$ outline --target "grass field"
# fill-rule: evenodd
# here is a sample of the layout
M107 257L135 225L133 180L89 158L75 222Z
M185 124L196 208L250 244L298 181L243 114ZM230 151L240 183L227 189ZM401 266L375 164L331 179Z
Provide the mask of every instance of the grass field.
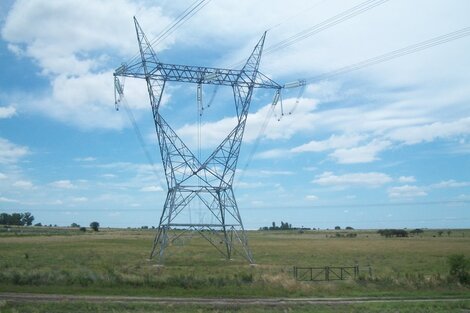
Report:
M154 234L153 230L134 230L104 229L99 232L82 233L77 230L42 227L26 227L0 231L0 291L108 295L130 295L208 297L329 297L352 296L398 296L423 297L450 296L469 297L470 288L460 284L449 277L448 256L454 254L470 255L470 230L457 230L438 236L438 230L427 230L423 235L406 238L383 238L374 231L356 231L357 238L337 238L334 231L308 231L302 234L295 231L249 231L249 242L257 264L252 266L239 256L229 261L222 259L218 252L197 235L185 238L184 243L171 247L164 267L157 266L148 258ZM298 282L293 277L292 266L350 266L355 264L372 266L372 276L364 271L357 280L326 282ZM432 312L447 312L454 308L459 309L469 303L442 304L442 309L436 307ZM21 312L36 312L37 307L24 304ZM10 312L9 304L4 304L0 312ZM175 308L175 312L187 312L182 308ZM330 312L326 306L321 312ZM51 307L44 311L54 312ZM394 304L389 304L392 313ZM143 306L140 311L147 312Z
M249 313L264 313L268 312L281 313L290 312L288 313L303 312L328 313L342 312L357 313L371 312L376 313L427 313L431 312L436 313L464 313L470 311L470 301L460 301L453 303L417 303L409 304L395 303L379 304L375 303L346 305L333 305L308 306L302 305L271 307L261 306L257 305L253 306L227 306L185 305L169 306L150 304L105 304L83 303L76 303L24 304L14 304L0 303L0 313L36 313L40 312L57 313L96 312L94 313L113 313L136 312L143 313L158 312L181 313L201 313L206 312L217 313L226 312Z

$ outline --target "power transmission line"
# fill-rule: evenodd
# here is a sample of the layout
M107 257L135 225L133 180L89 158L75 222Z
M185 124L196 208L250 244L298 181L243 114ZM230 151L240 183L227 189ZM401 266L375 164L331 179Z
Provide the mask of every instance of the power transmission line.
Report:
M196 1L187 9L179 16L178 16L176 21L169 27L161 33L158 37L151 41L151 46L158 44L164 40L180 27L188 20L192 17L202 9L208 4L209 4L211 0L203 0L199 1Z
M303 9L300 11L283 19L282 21L269 28L268 27L268 31L272 31L271 30L280 26L287 22L287 21L292 19L300 15L304 14L309 11L319 6L327 1L328 0L321 0L317 2L313 4L313 5Z
M213 0L196 0L192 4L176 17L176 18L173 22L169 24L161 31L159 35L151 41L151 46L157 45L167 38L173 33L187 21L191 18ZM130 60L126 63L130 64L134 62L139 57L140 53L139 52L130 58Z
M266 49L263 53L268 54L292 45L296 43L328 28L336 25L369 10L390 0L368 0L347 10L311 27L300 32ZM251 162L254 155L258 147L261 138L266 130L269 118L273 115L268 113L266 119L261 128L255 141L255 143L249 154L247 161L243 169L246 170ZM292 114L295 110L300 102L300 98L305 89L305 82L304 79L300 87L299 92L293 108L288 114ZM310 8L310 9L322 3L324 1L320 1ZM270 29L280 26L286 20L276 25ZM240 62L231 67L234 67L244 62ZM242 181L243 173L242 176L238 181ZM299 14L289 17L288 19L298 15Z
M160 176L156 169L155 164L147 148L141 132L136 121L134 116L129 106L125 97L122 97L121 102L133 127L135 133L141 146L143 152L147 159L147 160L151 167L152 171L155 174L156 178Z
M470 204L470 201L466 200L443 200L441 201L433 201L411 202L378 203L349 204L313 205L308 206L306 205L299 205L297 206L293 205L279 206L279 203L275 206L266 206L260 207L244 206L245 210L274 210L278 209L280 210L303 209L313 210L330 209L364 208L385 207L416 207L427 206L450 205L465 205ZM132 208L124 209L119 209L119 211L153 211L155 208L139 208L141 209ZM446 207L446 209L457 208L462 208L463 206L455 207ZM57 211L54 209L47 209L47 208L43 211ZM85 208L81 210L87 211L87 209ZM93 211L94 209L88 209Z
M389 61L393 59L417 52L458 39L465 37L470 35L470 26L462 29L418 43L399 49L356 63L322 74L304 79L307 81L316 81L325 79L342 74L357 70L369 66Z
M351 8L324 21L302 31L269 47L265 50L265 54L268 54L290 46L298 42L314 35L326 29L336 25L352 18L356 16L380 5L390 0L368 0Z

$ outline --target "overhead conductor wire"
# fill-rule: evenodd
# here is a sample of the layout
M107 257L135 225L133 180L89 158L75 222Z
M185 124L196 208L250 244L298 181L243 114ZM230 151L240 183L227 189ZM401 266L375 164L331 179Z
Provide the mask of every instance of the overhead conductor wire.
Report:
M306 78L306 81L318 81L353 71L361 69L365 67L389 61L393 59L424 50L439 45L465 37L470 35L470 26L462 29L439 36L414 44L374 57L328 72L312 77Z
M304 30L267 48L263 53L268 54L292 45L311 36L354 17L386 2L390 0L367 0L328 19ZM264 122L262 124L254 145L249 154L241 176L238 180L239 182L243 177L244 173L251 163L259 145L261 138L265 132L274 112L274 106L268 111ZM300 87L297 98L289 114L293 113L297 107L300 101L300 98L305 90L305 80L301 80L304 82ZM271 29L278 27L289 19L302 13L298 13L286 19L282 22L270 28ZM308 9L311 9L324 2L320 1ZM240 62L233 66L238 66L241 62ZM284 115L282 112L280 116Z

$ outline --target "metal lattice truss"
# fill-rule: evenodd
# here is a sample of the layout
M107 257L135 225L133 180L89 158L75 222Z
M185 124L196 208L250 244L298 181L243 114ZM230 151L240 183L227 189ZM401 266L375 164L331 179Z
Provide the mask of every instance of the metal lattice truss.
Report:
M251 99L254 88L275 89L278 100L281 86L258 71L266 33L261 38L241 70L167 64L160 62L136 19L134 19L141 59L129 65L124 64L114 72L116 90L121 97L123 93L119 77L129 77L145 79L150 99L165 174L168 188L168 192L150 257L158 256L158 262L162 263L166 248L184 232L174 231L183 229L197 231L229 260L235 251L252 263L253 258L248 245L247 239L232 187L242 140ZM233 90L237 120L237 124L205 161L199 160L178 136L159 112L160 102L167 82L184 82L198 84L198 89L204 84L231 86ZM188 222L181 223L177 218L196 201L203 204L204 208L208 210L214 222L200 224Z

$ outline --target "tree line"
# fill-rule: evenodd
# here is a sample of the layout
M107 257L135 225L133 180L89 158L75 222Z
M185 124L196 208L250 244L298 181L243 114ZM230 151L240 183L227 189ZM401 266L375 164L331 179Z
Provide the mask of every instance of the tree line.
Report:
M29 212L25 212L27 213L14 213L10 214L6 213L1 213L0 216L0 225L22 226L31 226L34 220L34 216Z

